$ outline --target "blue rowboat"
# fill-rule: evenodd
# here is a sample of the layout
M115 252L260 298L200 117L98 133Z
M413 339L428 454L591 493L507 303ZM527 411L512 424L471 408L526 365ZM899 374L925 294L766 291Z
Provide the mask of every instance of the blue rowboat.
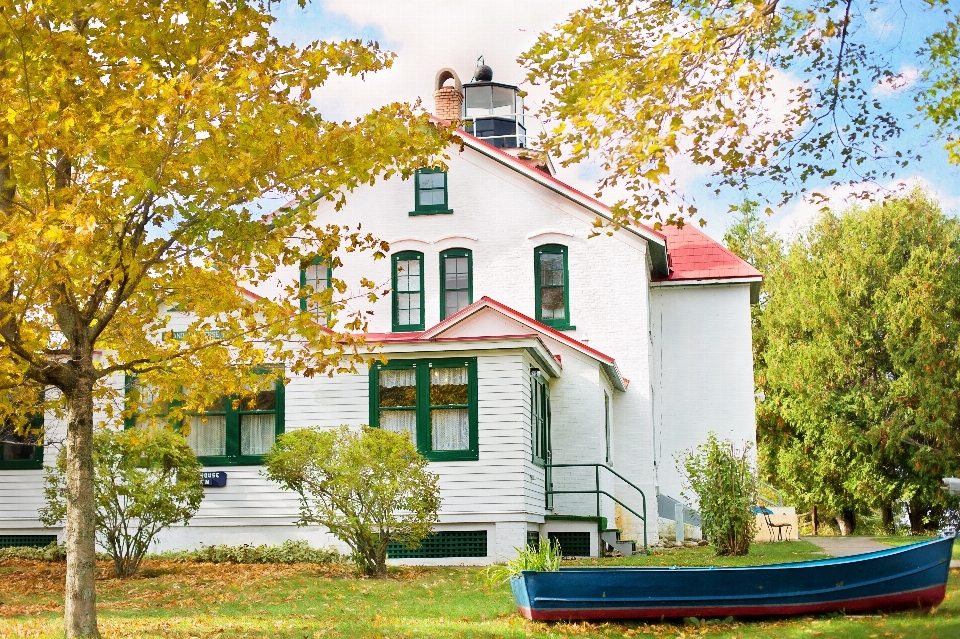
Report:
M861 555L793 563L745 567L673 568L573 568L552 572L525 571L510 580L519 612L532 620L577 620L786 615L844 611L848 613L884 609L927 608L938 605L944 598L954 537L938 539Z

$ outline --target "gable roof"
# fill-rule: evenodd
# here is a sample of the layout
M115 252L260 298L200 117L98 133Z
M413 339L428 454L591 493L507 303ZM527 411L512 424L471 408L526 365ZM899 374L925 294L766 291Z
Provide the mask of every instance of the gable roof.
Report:
M534 337L539 340L543 337L548 337L598 362L616 389L625 391L629 382L622 376L614 358L599 351L562 332L547 326L489 297L484 296L479 300L423 332L372 334L365 335L366 342L400 343L422 342L496 340ZM525 332L520 334L513 332L507 334L443 336L455 327L485 311L497 313L513 323L521 325Z

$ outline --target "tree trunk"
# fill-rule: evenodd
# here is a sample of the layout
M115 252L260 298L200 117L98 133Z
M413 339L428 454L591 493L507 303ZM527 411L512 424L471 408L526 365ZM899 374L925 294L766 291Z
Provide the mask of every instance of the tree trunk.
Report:
M856 526L856 517L854 511L850 509L843 509L836 517L837 522L842 536L848 536L853 534Z
M881 515L881 521L884 532L888 534L892 532L894 525L894 519L893 504L885 504L880 507Z
M812 533L813 537L818 535L818 523L819 525L818 516L818 510L816 505L813 505L811 511L811 515Z
M924 532L924 518L927 513L928 509L926 506L918 501L911 500L908 509L908 513L912 535L922 535Z
M67 565L65 589L65 633L68 638L81 637L99 637L96 615L95 574L96 567L95 528L95 497L93 459L93 384L92 375L82 376L68 397L68 427L66 451L67 510L66 519L66 535ZM88 370L92 373L92 361Z

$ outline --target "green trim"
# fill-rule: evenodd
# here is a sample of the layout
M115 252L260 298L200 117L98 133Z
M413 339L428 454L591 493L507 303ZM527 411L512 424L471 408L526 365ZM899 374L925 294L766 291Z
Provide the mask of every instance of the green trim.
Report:
M532 461L536 466L544 467L551 456L551 441L550 432L551 420L549 387L544 376L531 371L530 377L531 409L531 431Z
M425 304L424 283L425 275L423 253L416 251L402 251L392 255L392 275L391 279L392 287L391 295L392 301L392 332L408 332L423 331L425 327ZM399 293L397 289L398 283L398 261L418 260L420 265L419 300L420 322L411 324L399 324ZM403 293L410 293L413 291L406 291Z
M43 457L44 447L41 443L43 438L42 433L38 440L38 444L34 446L34 455L33 459L25 460L2 460L2 446L0 446L0 470L37 470L43 468ZM42 410L38 413L32 414L29 418L30 425L29 428L33 431L38 431L42 432L44 425L44 416Z
M324 263L327 265L327 289L331 288L331 283L333 271L332 259L318 256L317 256L312 259L314 260L302 263L299 272L300 276L299 283L301 292L306 285L306 271L308 266ZM305 313L308 309L307 298L301 297L299 300L300 310ZM328 324L331 316L329 309L325 315L325 322ZM315 318L319 321L320 318L318 314L314 314ZM315 290L314 294L320 292Z
M446 294L448 290L446 287L446 258L467 257L467 294L468 298L467 305L473 304L473 276L472 250L461 248L451 248L440 253L440 319L441 321L447 318L446 309ZM451 289L457 291L461 291L465 289Z
M427 168L423 168L416 171L414 175L415 195L415 209L408 214L412 216L440 214L449 214L453 213L448 204L447 172L439 169ZM421 197L420 176L427 174L436 174L438 173L443 175L443 200L442 204L421 204ZM431 191L435 191L440 189L427 189Z
M27 534L25 535L0 535L0 548L23 547L40 548L44 548L57 542L57 535L33 535Z
M477 358L439 358L437 359L393 359L384 364L378 363L371 367L369 373L369 424L374 427L379 427L380 400L379 395L379 370L393 370L412 369L416 371L416 420L417 428L416 437L417 449L430 461L474 461L479 459L478 428ZM431 450L430 408L450 408L466 408L468 412L469 448L465 450L449 450L437 451ZM467 405L430 406L430 368L457 368L466 366L468 377L468 401Z
M608 465L612 463L612 435L611 412L611 403L609 394L604 390L604 406L605 428L605 461Z
M570 324L570 295L568 257L568 247L557 244L547 244L539 246L534 250L535 294L535 316L538 321L557 330L574 330L575 326ZM563 281L562 285L543 285L541 270L541 255L562 255ZM545 289L563 288L564 315L563 319L544 318L542 311L542 296Z
M545 515L544 517L545 521L586 521L595 522L601 530L608 530L607 525L607 518L605 517L571 515Z
M225 456L198 456L198 460L205 466L229 466L262 465L263 455L240 455L240 416L246 414L275 413L275 439L285 432L285 386L281 377L275 380L275 408L271 411L242 410L233 408L233 400L239 400L239 396L230 396L222 398L224 411L207 411L203 415L224 415L226 424ZM128 398L134 386L134 377L126 374L124 383L125 403L125 410L130 411ZM124 420L124 429L135 428L137 415L131 412ZM253 369L256 374L268 374L274 372L277 367ZM174 422L171 426L179 433L183 422ZM200 413L188 413L187 417Z

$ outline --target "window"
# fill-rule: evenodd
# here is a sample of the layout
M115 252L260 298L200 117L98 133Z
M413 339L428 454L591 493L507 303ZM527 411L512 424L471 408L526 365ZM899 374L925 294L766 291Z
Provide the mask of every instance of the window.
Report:
M332 267L328 258L323 258L318 256L310 263L303 265L300 271L300 287L307 297L300 298L300 307L303 312L309 311L319 323L326 324L329 316L328 306L315 299L306 299L317 293L323 292L331 287ZM309 294L305 291L309 286Z
M536 319L546 325L561 330L575 330L569 320L569 286L567 248L561 245L550 244L535 248L536 310Z
M610 399L608 394L604 392L604 408L605 430L605 441L606 453L605 460L607 464L612 464L612 439L611 426Z
M385 364L377 364L370 370L370 421L373 426L396 432L406 433L424 456L433 461L478 460L477 399L476 358L461 359L453 358L427 360L395 360Z
M393 255L392 297L393 313L393 331L424 331L424 316L423 257L422 253L411 251L405 251Z
M440 319L442 320L455 314L472 303L472 253L469 249L455 248L440 253L441 310Z
M187 441L201 462L208 466L231 465L259 465L262 461L262 456L271 448L277 437L284 432L284 385L282 379L276 379L262 390L243 397L232 396L219 398L202 413L189 413L184 415L183 422L173 424L178 429L188 425ZM126 427L148 427L160 420L166 421L168 407L155 404L155 400L145 394L149 392L133 378L129 378L127 385L128 397L135 398L141 410L127 418Z
M12 470L41 469L43 464L43 448L42 444L43 430L43 413L39 412L28 417L28 423L24 429L15 428L13 422L9 420L5 421L0 428L0 470Z
M441 170L426 168L417 171L414 177L415 185L415 210L410 212L410 215L452 213L448 206L447 185L447 173Z
M531 415L531 432L533 461L539 465L544 465L550 462L551 453L550 440L550 403L549 388L540 370L532 367L530 373Z

